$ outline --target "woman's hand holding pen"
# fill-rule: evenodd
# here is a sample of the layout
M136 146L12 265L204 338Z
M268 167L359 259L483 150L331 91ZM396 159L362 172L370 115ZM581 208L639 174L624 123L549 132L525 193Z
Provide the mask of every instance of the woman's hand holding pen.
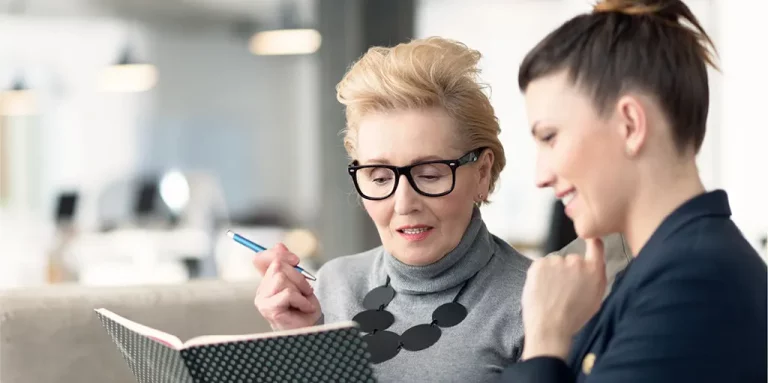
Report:
M603 242L599 239L586 239L587 248L585 256L570 254L566 256L549 256L535 261L529 269L522 296L522 310L525 334L525 343L522 358L527 359L539 356L548 356L566 358L570 350L572 338L589 320L599 310L606 288L607 280L605 268Z
M320 303L315 295L312 287L303 275L293 267L299 264L299 257L292 253L283 244L279 244L275 247L255 254L253 260L254 265L263 277L259 285L254 302L260 313L270 324L274 330L282 330L300 328L315 325L321 315Z

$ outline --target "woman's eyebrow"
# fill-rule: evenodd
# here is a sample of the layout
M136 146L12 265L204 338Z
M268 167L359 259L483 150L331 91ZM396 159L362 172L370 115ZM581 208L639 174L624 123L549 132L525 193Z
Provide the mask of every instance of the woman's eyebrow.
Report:
M429 155L427 156L421 156L414 159L408 164L413 164L428 161L440 160L444 160L445 158L439 156L433 155ZM362 165L379 164L384 165L391 165L391 162L389 160L381 158L374 158L372 159L368 159L364 161L360 161L361 166Z

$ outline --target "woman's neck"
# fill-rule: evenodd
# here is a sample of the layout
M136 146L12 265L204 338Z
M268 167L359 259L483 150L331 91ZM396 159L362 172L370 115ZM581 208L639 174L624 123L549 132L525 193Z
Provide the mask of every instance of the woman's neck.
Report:
M391 279L391 285L397 292L412 294L419 294L432 293L455 287L467 280L488 263L495 249L493 241L482 219L479 209L475 207L470 222L459 243L455 248L437 262L424 266L417 266L405 264L384 250L382 254L384 267L381 284L387 274Z
M634 256L637 256L642 248L666 218L685 202L702 193L705 189L699 175L695 160L691 160L674 167L649 169L641 185L636 192L625 222L623 233Z

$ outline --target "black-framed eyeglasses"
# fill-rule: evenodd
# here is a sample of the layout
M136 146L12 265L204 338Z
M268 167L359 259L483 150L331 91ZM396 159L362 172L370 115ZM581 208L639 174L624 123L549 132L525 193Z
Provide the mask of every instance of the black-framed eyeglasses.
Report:
M393 195L398 186L401 175L405 175L408 181L415 191L422 195L429 197L438 197L446 195L452 192L455 186L457 168L463 165L476 162L479 158L483 148L472 150L456 160L439 160L427 161L400 167L388 165L358 165L357 160L348 166L348 171L353 180L356 189L362 198L370 200L383 200Z

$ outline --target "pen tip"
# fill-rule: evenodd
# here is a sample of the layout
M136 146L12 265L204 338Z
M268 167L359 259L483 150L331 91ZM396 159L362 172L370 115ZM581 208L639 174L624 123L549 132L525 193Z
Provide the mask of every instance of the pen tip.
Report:
M228 230L227 233L226 233L229 238L234 238L235 233L231 230Z

